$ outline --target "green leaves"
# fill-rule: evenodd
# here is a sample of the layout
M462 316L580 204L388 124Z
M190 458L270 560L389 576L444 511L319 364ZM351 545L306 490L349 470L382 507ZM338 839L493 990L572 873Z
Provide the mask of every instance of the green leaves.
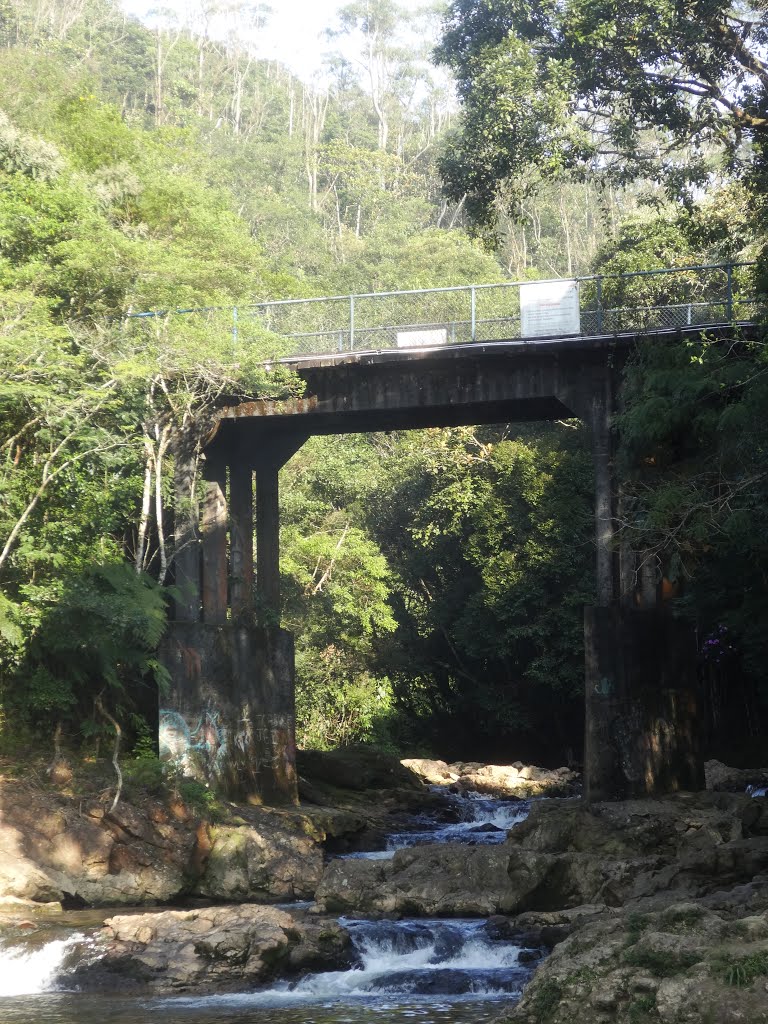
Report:
M141 152L140 136L125 125L118 111L111 105L100 100L85 86L79 93L65 99L60 105L57 115L57 127L60 142L66 144L71 158L77 167L91 172L105 166L123 163L136 164Z
M282 484L283 503L281 545L285 622L296 634L297 666L297 710L300 741L307 745L325 747L375 738L386 742L386 722L390 715L391 689L389 680L376 664L376 649L387 642L396 626L390 601L393 582L392 570L369 528L364 510L377 481L377 446L373 439L362 436L342 439L312 438L284 469Z
M5 649L4 653L12 652L21 649L24 641L24 633L21 623L21 608L0 593L0 650Z
M36 180L48 180L56 178L63 169L64 163L56 147L37 137L27 135L18 130L5 113L0 110L0 170L10 173L22 173Z
M591 596L591 472L580 431L568 428L518 428L510 436L501 428L438 430L397 435L373 498L368 520L395 573L392 600L399 628L386 646L385 663L392 678L398 707L422 735L439 736L443 746L480 744L482 735L500 744L537 727L545 705L556 691L563 704L565 733L568 710L582 686L581 607Z
M436 52L437 59L449 65L456 76L463 105L463 119L458 131L454 133L438 164L449 196L458 201L465 194L469 213L479 225L489 226L495 218L497 208L516 210L533 185L527 168L535 166L545 178L559 175L580 154L588 152L588 137L570 116L572 107L571 62L557 59L553 48L556 29L548 23L547 5L492 4L462 0L449 9L444 36Z
M262 250L233 210L228 194L174 167L178 152L169 153L140 126L127 126L117 109L85 92L52 103L46 128L58 148L4 119L0 121L0 584L3 588L0 648L0 691L14 693L18 718L42 723L56 715L72 718L89 713L88 703L102 687L135 688L144 679L161 684L163 674L153 654L166 616L162 596L147 595L122 559L134 557L145 470L144 434L160 437L213 404L222 392L281 397L295 392L295 376L286 370L267 371L264 361L281 355L285 343L250 317L243 317L235 345L231 305L266 288ZM142 321L121 320L116 314L159 305L220 306L201 318L157 317ZM157 535L142 550L141 563L157 568L163 564ZM167 488L161 464L155 517L162 525ZM95 556L104 562L98 571L91 568Z
M105 686L115 691L114 697L124 706L132 701L130 690L142 682L167 678L154 655L166 626L166 606L163 591L151 578L122 562L95 564L67 579L58 602L42 619L22 670L28 681L27 695L34 712L64 711L77 705L84 718L88 715L90 702Z
M748 32L727 4L705 0L682 4L666 0L646 0L628 5L614 0L569 0L561 5L545 2L524 5L515 0L454 0L449 9L437 57L456 73L464 120L441 165L449 195L457 198L466 193L469 210L480 225L492 224L496 205L514 208L525 195L532 167L547 177L575 167L625 181L638 176L663 179L675 195L690 199L695 188L706 185L717 162L715 153L733 167L742 156L738 150L746 136L761 142L766 136L766 74L759 55L767 33L763 18L751 19Z
M549 717L555 694L562 712L552 734L564 742L578 716L583 674L582 605L592 597L591 467L581 430L571 426L521 429L510 435L500 428L415 431L400 434L311 439L283 471L282 565L287 624L296 633L299 729L304 741L327 746L336 739L403 738L441 751L522 742Z

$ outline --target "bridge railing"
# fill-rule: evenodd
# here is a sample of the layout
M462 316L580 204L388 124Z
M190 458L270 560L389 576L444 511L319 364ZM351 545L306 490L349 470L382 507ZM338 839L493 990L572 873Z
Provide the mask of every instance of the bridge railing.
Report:
M129 315L129 319L170 318L166 326L172 332L174 317L195 315L209 321L209 329L230 331L233 346L270 343L264 358L273 358L521 338L521 287L534 282L513 282L265 302L225 309L161 311ZM675 329L754 320L763 308L752 284L752 263L725 263L574 278L579 296L579 332L579 336L596 336L648 330Z

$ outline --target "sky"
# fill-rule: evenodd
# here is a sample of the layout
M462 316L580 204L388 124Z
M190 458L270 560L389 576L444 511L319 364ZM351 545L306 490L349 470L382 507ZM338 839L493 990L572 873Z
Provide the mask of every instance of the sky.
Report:
M297 76L306 81L319 72L322 66L322 58L325 53L343 51L343 40L327 40L323 31L334 24L336 11L345 4L346 0L266 0L272 10L265 26L259 30L254 47L259 57L278 60L288 66ZM172 9L182 15L191 16L202 7L200 0L122 0L123 9L152 24L152 11ZM401 0L401 6L414 10L425 5L425 0Z

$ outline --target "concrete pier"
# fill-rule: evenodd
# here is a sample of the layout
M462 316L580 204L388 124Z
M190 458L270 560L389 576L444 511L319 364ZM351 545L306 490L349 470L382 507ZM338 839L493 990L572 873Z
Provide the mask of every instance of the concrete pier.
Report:
M259 804L294 804L298 801L295 762L295 698L293 636L280 628L278 468L299 444L254 458L244 457L233 448L211 447L202 462L202 480L195 481L195 455L190 444L179 445L175 474L176 546L176 585L175 618L161 647L160 657L171 678L170 691L161 697L159 741L160 756L184 775L200 780L225 798ZM254 469L256 478L256 573L254 578ZM202 489L202 503L197 500L197 489Z
M704 788L696 696L696 648L694 632L663 609L637 609L614 606L585 608L585 798L589 801L615 800Z
M298 801L295 762L294 672L293 638L287 631L272 628L174 622L161 648L161 659L173 679L170 691L161 698L159 740L160 758L171 763L181 774L197 779L227 799L258 804L294 804Z

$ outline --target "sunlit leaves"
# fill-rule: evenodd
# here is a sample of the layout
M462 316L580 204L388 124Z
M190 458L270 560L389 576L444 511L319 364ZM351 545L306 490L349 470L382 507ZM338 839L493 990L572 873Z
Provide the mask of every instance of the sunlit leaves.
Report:
M730 167L743 160L742 140L765 136L766 76L760 57L767 29L760 15L752 18L746 31L729 6L714 0L646 0L628 5L617 0L569 0L565 3L520 4L517 0L454 0L448 10L443 39L436 55L456 72L464 110L464 124L442 164L450 194L458 197L467 192L469 208L479 223L490 223L499 200L515 205L530 183L526 169L535 167L546 176L574 167L612 175L620 181L639 175L664 179L671 193L691 201L696 189L705 185L716 164L712 155L719 152Z

